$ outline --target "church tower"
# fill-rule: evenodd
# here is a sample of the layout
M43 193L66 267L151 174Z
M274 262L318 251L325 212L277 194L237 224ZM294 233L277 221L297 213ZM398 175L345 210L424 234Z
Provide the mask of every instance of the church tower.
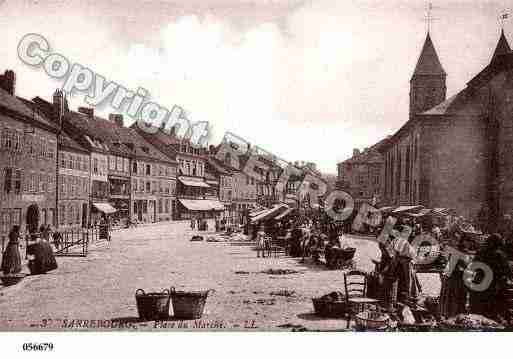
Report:
M415 115L426 111L442 102L446 99L446 73L442 67L428 31L419 59L418 59L415 70L410 81L410 118Z

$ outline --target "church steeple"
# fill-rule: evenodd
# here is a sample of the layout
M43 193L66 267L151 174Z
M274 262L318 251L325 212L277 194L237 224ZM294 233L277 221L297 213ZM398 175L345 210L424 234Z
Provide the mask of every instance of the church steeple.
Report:
M414 72L410 81L410 117L414 115L425 111L444 101L446 97L446 73L442 66L428 31L420 56L419 56Z
M492 57L491 62L498 56L506 54L512 51L509 44L504 34L504 32L502 28L501 30L501 34L498 42Z
M416 65L415 70L413 76L418 75L446 75L446 74L441 64L436 51L432 42L429 32L428 32L420 55Z

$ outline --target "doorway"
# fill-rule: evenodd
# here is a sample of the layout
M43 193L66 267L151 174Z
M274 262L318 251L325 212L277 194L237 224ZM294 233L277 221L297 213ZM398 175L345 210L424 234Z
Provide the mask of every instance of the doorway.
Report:
M27 208L26 221L26 227L29 232L30 233L37 232L39 225L39 210L37 205L36 204L32 204Z
M142 201L138 201L137 204L138 202L138 208L137 215L138 221L142 221L142 217L143 205Z

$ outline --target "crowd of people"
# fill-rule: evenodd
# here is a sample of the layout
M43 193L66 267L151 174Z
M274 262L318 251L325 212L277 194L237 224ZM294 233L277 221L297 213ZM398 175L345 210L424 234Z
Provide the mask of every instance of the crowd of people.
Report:
M441 277L442 281L442 290L440 294L440 314L447 318L462 313L472 312L493 319L507 318L511 304L506 290L513 288L512 280L513 274L509 260L512 260L513 223L511 216L506 215L496 229L496 233L485 232L491 228L481 225L473 225L460 216L450 220L446 218L420 218L413 216L397 216L394 229L405 234L405 225L412 229L408 238L386 234L387 238L379 238L383 227L375 229L381 254L380 259L375 261L375 273L384 292L389 296L396 295L392 302L415 303L420 299L421 288L416 272L419 249L413 245L413 240L419 235L427 233L440 243L438 259L442 265ZM346 238L348 223L337 223L323 221L322 217L312 218L295 215L280 221L270 220L254 225L250 234L257 243L257 256L264 256L270 243L282 241L281 245L286 247L288 255L301 258L310 257L317 263L321 263L322 256L328 268L341 268L340 263L341 253L347 253L351 259L351 248ZM464 272L472 261L478 261L487 265L493 273L493 278L485 290L473 290L471 285L465 282ZM451 271L445 271L443 266L449 266L453 264L448 256L447 246L453 246L465 255L460 255L456 267ZM483 281L484 273L477 270L471 281L477 285ZM478 233L484 240L480 246L474 239Z

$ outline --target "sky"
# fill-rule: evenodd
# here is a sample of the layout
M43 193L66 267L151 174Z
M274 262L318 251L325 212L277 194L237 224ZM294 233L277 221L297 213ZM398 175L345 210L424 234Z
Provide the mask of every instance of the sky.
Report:
M107 0L102 2L87 0L0 0L0 31L4 40L0 49L0 70L13 69L17 74L16 95L28 98L38 96L49 99L55 89L63 83L49 77L43 69L26 66L17 56L17 45L25 33L38 33L48 39L52 50L130 89L146 88L152 100L170 109L175 105L185 107L192 121L208 121L212 129L211 143L218 143L227 130L288 161L303 160L317 163L319 169L328 173L336 173L336 163L351 157L352 149L368 147L399 129L408 120L409 82L425 38L427 29L425 1L253 0ZM499 13L507 8L507 1L432 1L431 37L447 75L447 96L455 94L489 62L500 33ZM75 93L70 100L72 109L84 104L84 93ZM504 29L507 39L513 42L513 24L506 20ZM116 110L104 105L95 111L105 116Z

